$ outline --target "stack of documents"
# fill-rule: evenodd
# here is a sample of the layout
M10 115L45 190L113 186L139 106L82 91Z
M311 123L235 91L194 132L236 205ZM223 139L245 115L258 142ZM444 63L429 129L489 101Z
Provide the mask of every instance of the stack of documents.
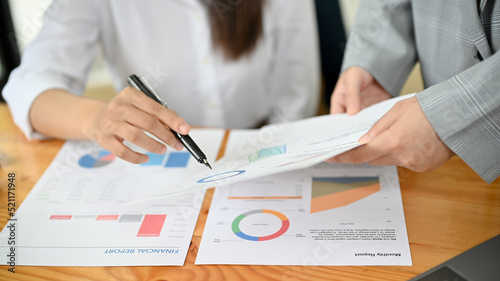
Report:
M134 165L117 158L94 143L87 141L67 141L16 213L16 260L18 265L82 266L183 265L204 196L205 188L217 186L196 262L202 264L340 265L411 265L411 260L396 168L365 165L341 165L322 162L327 159L361 145L357 141L384 113L405 96L377 104L353 116L343 114L323 116L282 124L266 126L259 130L231 130L224 157L213 164L213 172L196 162L187 151L168 150L164 155L148 153L149 163ZM190 134L205 153L210 163L214 162L223 140L225 130L193 130ZM6 228L0 233L0 256L12 251L7 241L11 231Z

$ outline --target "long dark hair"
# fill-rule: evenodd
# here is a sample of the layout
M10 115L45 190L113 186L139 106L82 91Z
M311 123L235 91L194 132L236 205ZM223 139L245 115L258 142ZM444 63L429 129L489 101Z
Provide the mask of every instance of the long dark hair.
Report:
M265 0L203 0L207 7L211 31L212 43L216 49L221 49L228 60L235 60L253 51L256 46L259 39L263 34L263 13Z

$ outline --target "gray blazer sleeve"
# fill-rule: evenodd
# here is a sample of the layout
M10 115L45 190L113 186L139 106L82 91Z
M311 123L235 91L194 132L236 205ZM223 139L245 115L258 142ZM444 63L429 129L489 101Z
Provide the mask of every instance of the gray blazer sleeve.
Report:
M416 95L423 111L443 142L451 149L489 184L500 175L500 54L498 52L485 60L443 82L429 88Z
M500 175L500 53L490 52L485 35L479 35L480 24L475 1L409 1L399 1L367 0L361 2L357 18L349 38L342 70L352 66L359 66L369 71L385 89L394 96L398 94L417 58L417 50L415 46L419 46L418 58L422 65L424 81L425 85L433 85L417 95L421 107L428 119L443 142L461 158L489 184ZM491 49L498 49L500 36L496 27L500 25L498 18L492 17L490 43ZM487 58L481 62L472 62L472 53L478 50ZM469 30L475 28L475 23L479 30Z
M416 57L411 6L411 0L405 0L387 1L379 0L364 0L360 2L358 13L351 31L349 35L342 68L343 71L352 66L359 66L365 69L393 96L397 96L403 86L406 79L416 62Z

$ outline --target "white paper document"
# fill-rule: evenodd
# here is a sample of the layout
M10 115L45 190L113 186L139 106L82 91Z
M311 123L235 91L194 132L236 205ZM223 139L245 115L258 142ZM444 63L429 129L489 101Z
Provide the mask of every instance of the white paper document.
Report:
M193 174L177 184L172 185L158 193L138 199L136 202L170 196L174 194L192 190L224 185L255 178L308 167L352 149L361 145L357 140L365 133L398 101L414 95L408 95L391 99L366 108L357 114L352 116L344 114L321 116L284 124L270 125L264 127L232 149L227 149L224 157L212 165L213 171L203 170L199 173Z
M24 201L16 213L15 244L16 265L50 266L129 266L152 265L183 265L204 197L203 191L185 193L161 200L153 200L139 204L129 205L123 204L137 198L162 190L167 186L189 176L194 171L198 171L201 165L186 151L176 151L170 148L165 155L147 153L151 161L138 165L131 164L116 157L94 143L86 141L81 142L67 141L54 160ZM214 162L224 135L224 130L192 130L190 134L205 153L209 161ZM11 233L7 227L0 234L0 256L6 257L12 250L7 242Z
M328 266L339 265L412 265L396 167L378 167L366 165L343 165L328 163L321 163L310 168L269 176L216 188L212 201L197 257L196 264L243 264L266 265L323 265Z

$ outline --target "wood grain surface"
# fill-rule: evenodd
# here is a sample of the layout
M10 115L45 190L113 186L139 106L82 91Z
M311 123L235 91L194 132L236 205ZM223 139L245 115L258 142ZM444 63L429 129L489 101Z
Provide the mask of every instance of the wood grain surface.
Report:
M267 266L245 265L194 265L214 189L208 190L194 233L185 265L181 267L170 266L140 267L44 267L16 266L16 273L8 272L8 266L0 266L0 280L191 280L361 280L406 280L419 274L500 233L500 179L489 185L482 181L461 159L455 157L442 167L434 171L423 173L417 173L398 167L404 209L413 263L413 266L351 266L347 267L333 266ZM15 125L5 104L0 105L0 228L5 225L9 216L7 209L7 173L16 173L16 201L19 206L48 166L64 142L57 140L28 142Z

